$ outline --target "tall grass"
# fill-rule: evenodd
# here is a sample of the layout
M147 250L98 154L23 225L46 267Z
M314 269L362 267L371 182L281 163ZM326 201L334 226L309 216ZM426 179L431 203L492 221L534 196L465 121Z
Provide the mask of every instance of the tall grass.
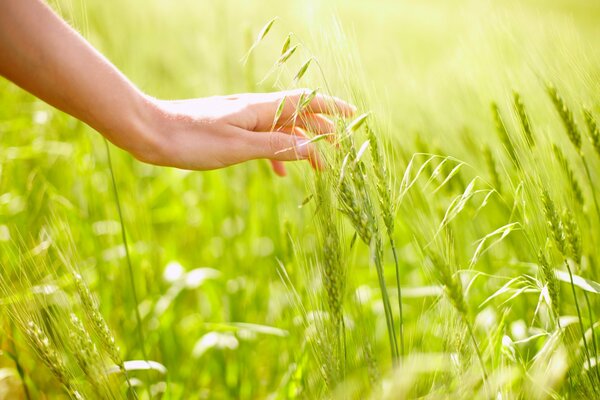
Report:
M288 180L276 180L262 161L220 171L197 173L141 165L116 148L106 154L102 140L89 129L2 82L0 100L0 392L28 398L341 398L596 398L600 381L597 309L600 291L598 223L599 142L597 84L597 6L573 0L541 5L534 1L433 3L338 3L339 20L329 20L329 5L322 2L215 2L185 0L175 5L151 0L141 3L54 1L72 22L81 24L85 7L90 39L143 88L159 97L172 98L307 87L290 122L302 120L306 105L316 94L346 98L359 107L355 117L330 116L336 131L324 137L305 131L320 151L328 168L314 172L305 164L290 165ZM124 37L136 37L134 52Z

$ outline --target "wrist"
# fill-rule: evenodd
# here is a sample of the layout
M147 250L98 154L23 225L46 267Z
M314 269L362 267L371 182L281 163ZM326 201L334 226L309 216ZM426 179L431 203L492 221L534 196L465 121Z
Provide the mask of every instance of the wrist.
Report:
M140 92L138 97L133 104L133 108L128 116L128 131L122 136L128 139L122 147L130 153L137 159L146 163L158 165L165 165L165 160L168 160L167 151L167 146L168 142L165 138L165 123L168 119L160 106L160 102L156 99L152 97Z

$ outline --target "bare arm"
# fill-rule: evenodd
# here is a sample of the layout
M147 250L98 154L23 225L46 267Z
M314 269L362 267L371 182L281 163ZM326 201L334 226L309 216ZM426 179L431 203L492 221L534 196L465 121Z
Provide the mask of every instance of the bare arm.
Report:
M333 132L333 125L323 114L338 112L349 116L354 108L339 99L330 100L318 94L300 119L290 126L289 120L302 91L252 94L173 101L157 100L143 93L80 35L63 21L41 0L0 0L0 74L41 99L81 120L99 132L116 145L128 151L140 160L154 164L201 170L219 168L252 159L263 158L274 160L275 172L285 174L281 161L308 159L315 165L319 163L315 150L299 128L309 128L319 133ZM270 131L276 109L284 95L288 101L274 132Z

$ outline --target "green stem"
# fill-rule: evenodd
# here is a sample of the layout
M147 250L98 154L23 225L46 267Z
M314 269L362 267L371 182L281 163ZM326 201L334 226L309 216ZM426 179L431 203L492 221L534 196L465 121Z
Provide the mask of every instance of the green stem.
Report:
M592 345L594 352L594 358L598 357L598 352L595 332L594 325L593 321L595 320L593 314L591 303L587 292L583 291L587 306L588 310L588 317L590 321L590 326L592 337ZM600 371L596 366L595 370L596 372L596 376L598 380L597 384L600 384Z
M378 280L380 288L386 321L393 363L396 366L398 358L398 349L395 334L395 330L391 306L384 277L382 262L379 249L381 245L379 236L378 238L377 236L375 245L376 245L375 251L373 257L378 277Z
M583 322L581 315L581 312L577 298L571 269L566 258L564 262L569 274L571 286L575 304L582 337L583 342L588 364L591 369L591 363L590 354L587 342L585 335L585 330ZM597 390L592 381L592 386L595 392Z
M484 379L484 384L487 392L487 384L488 376L481 352L473 330L472 325L467 315L463 315L463 318L467 326L468 332L471 339L476 352L477 357L481 367L482 372Z
M399 263L395 243L391 235L391 232L388 232L390 244L394 258L395 266L396 281L398 293L399 322L400 350L400 355L404 357L405 351L403 324L403 315L402 292L400 280Z
M134 300L136 321L137 323L136 329L139 341L139 344L143 358L147 361L148 359L144 345L145 341L142 325L142 321L139 309L138 297L136 290L134 273L130 256L123 216L116 182L108 141L104 139L106 148L107 160L110 172L115 200L121 227L121 233L123 244L124 244L129 277L133 300Z
M15 341L14 340L14 327L11 321L10 325L11 335L9 340L12 345L12 354L9 354L15 363L15 367L23 385L23 389L25 396L26 400L31 400L30 392L26 381L26 377L25 372L18 358Z

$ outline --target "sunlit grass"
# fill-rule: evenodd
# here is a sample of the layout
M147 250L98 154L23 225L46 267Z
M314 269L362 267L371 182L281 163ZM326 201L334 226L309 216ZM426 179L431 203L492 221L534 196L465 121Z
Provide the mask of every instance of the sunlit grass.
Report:
M0 81L0 373L0 396L187 398L593 398L599 395L597 298L600 293L597 190L600 162L598 148L600 53L597 47L599 7L584 1L430 1L248 2L79 2L59 1L61 12L143 89L156 96L170 98L301 87L346 98L359 107L354 118L336 117L337 135L316 140L330 168L319 173L302 164L292 166L287 180L275 177L264 162L254 162L224 170L199 173L147 166L114 147L107 153L100 135L6 83Z

